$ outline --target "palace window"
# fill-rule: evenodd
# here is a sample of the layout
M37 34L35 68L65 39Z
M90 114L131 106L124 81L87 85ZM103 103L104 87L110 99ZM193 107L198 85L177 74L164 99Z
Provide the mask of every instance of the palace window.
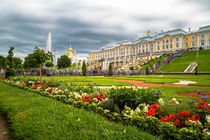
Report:
M210 38L209 40L209 46L210 44Z
M166 40L166 43L168 43L168 40Z
M186 41L185 46L186 47L188 47L188 43Z
M179 47L179 43L176 43L176 47Z
M186 40L188 40L187 36L185 39Z
M192 36L192 39L195 39L195 36Z
M168 49L168 43L166 46L166 49Z
M210 38L210 33L208 35Z
M166 46L162 45L162 49L165 49L165 47Z
M195 46L195 42L194 41L190 43L192 43L192 46Z
M170 44L170 48L172 48L172 44Z
M176 39L177 43L179 40L178 36Z
M201 34L201 38L204 38L204 34Z
M170 39L170 42L173 42L173 39Z
M160 50L160 47L158 45L158 50Z
M163 41L162 39L162 43L165 43L164 39Z
M205 41L203 40L201 40L201 45L205 45Z
M159 40L158 43L159 44L160 44Z

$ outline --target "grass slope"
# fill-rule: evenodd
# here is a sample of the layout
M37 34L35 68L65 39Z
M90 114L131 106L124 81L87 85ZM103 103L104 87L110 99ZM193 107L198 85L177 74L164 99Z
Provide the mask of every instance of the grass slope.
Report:
M165 64L158 72L184 72L184 70L188 67L190 63L194 62L198 62L198 72L210 72L210 50L200 50L200 51L192 51L186 52L186 54L184 56L176 58L173 62L169 64ZM197 58L197 52L199 54Z
M69 105L64 104L56 100L44 97L37 94L26 91L12 87L4 83L0 82L0 110L6 114L9 122L9 126L13 132L12 133L13 139L52 139L158 139L153 136L149 134L144 132L140 132L138 128L131 126L125 126L121 124L117 124L113 122L110 122L103 117L99 115L92 112L89 112L83 109L79 109ZM79 117L81 121L77 121Z

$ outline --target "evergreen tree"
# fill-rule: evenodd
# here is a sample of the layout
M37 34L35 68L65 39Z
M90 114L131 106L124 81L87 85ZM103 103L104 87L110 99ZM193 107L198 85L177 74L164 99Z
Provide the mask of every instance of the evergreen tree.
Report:
M83 60L82 69L82 75L85 76L87 75L87 67L85 61L86 60Z
M7 62L8 67L6 69L5 77L7 78L11 76L15 76L15 72L14 68L13 57L14 54L13 53L14 47L10 47L10 50L8 51Z
M197 66L196 66L194 75L195 74L197 77L198 73Z
M113 75L112 64L111 62L109 65L109 76L112 76Z
M146 75L149 75L149 70L147 66L146 69Z

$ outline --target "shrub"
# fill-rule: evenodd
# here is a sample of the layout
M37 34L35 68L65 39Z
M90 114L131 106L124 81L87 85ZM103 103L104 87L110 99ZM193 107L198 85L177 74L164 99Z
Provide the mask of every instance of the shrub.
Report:
M157 101L159 98L159 97L155 92L150 90L151 89L136 89L130 88L123 87L125 88L110 89L110 91L109 95L110 95L109 99L113 100L113 101L121 110L123 109L125 105L132 108L132 109L136 109L137 106L142 103L150 104L157 103Z

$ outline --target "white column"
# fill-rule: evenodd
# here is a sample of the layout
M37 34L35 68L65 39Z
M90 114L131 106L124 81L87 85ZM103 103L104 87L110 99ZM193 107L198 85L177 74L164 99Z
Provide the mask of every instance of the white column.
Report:
M209 33L206 33L206 41L205 45L206 49L208 45L208 38L207 34Z
M180 47L178 48L182 49L182 37L180 37Z
M199 48L199 32L197 35L197 48Z

